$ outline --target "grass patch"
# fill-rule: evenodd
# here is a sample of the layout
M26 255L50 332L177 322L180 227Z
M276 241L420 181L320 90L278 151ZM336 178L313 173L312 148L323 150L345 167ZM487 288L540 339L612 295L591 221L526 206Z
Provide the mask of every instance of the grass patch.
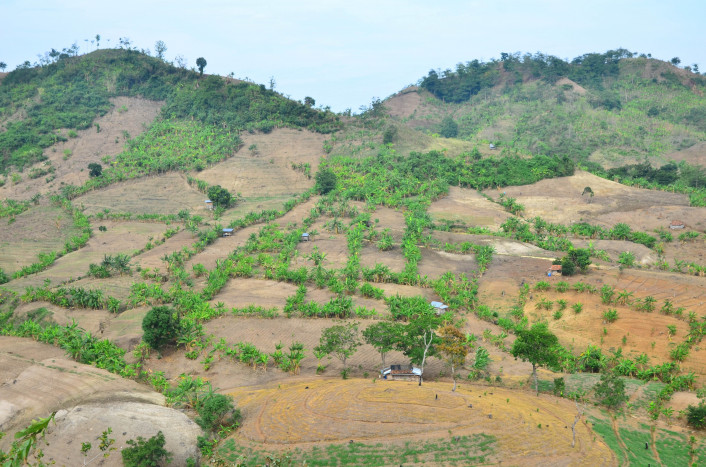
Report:
M219 455L229 462L241 461L243 465L264 465L269 457L282 459L285 466L289 461L292 465L329 466L354 465L381 466L388 465L392 459L395 464L426 463L450 465L474 465L487 463L494 452L495 437L483 434L469 436L461 436L456 438L432 440L420 442L408 442L399 445L378 443L374 444L362 443L332 444L322 447L315 447L309 451L295 450L285 454L272 454L237 445L231 438L219 449Z

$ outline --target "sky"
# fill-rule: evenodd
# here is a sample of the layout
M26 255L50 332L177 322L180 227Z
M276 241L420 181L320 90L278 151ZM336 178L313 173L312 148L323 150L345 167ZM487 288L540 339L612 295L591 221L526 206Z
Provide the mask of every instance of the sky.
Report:
M327 106L338 112L350 109L355 113L376 98L384 99L411 84L415 84L432 69L453 69L458 62L499 58L501 52L543 53L569 59L588 53L623 48L665 60L679 56L682 66L696 63L706 72L706 0L455 0L254 0L121 0L108 2L92 0L0 0L0 61L7 63L7 72L27 60L33 63L52 48L61 49L76 43L84 54L96 49L95 35L101 35L100 48L119 46L119 38L129 38L133 47L152 50L159 39L167 45L166 60L173 61L178 54L193 68L198 57L207 59L206 73L234 76L269 85L273 78L276 91L299 101L311 95L319 106Z

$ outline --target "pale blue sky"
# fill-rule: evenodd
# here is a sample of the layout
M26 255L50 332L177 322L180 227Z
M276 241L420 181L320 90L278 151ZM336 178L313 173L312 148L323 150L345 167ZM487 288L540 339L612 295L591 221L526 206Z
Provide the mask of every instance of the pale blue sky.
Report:
M83 40L102 35L101 47L117 46L119 37L128 37L137 48L154 50L154 42L162 39L167 45L166 59L182 55L192 67L199 56L207 58L206 72L251 79L266 84L274 76L277 90L298 100L312 95L319 105L327 105L337 112L350 107L354 112L377 96L383 99L424 76L432 68L453 68L457 62L498 58L501 52L540 52L570 59L587 52L600 52L621 47L667 60L679 55L683 65L698 63L702 72L706 71L706 0L472 0L468 1L368 0L331 1L321 0L189 0L120 0L108 2L97 0L0 0L0 61L6 62L10 71L25 60L33 61L53 47L59 49L78 43L82 53L95 48Z

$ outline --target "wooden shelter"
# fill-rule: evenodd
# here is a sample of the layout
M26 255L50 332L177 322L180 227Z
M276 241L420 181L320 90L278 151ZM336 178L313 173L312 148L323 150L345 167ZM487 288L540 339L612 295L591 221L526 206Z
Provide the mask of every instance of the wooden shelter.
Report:
M683 221L679 220L674 220L672 221L671 222L669 228L674 230L683 229L685 228L685 224Z
M562 275L562 266L560 265L551 265L547 272L548 277L549 276L556 275Z
M422 370L412 365L405 365L395 364L397 365L392 365L381 370L381 378L388 380L413 381L419 381L422 375Z

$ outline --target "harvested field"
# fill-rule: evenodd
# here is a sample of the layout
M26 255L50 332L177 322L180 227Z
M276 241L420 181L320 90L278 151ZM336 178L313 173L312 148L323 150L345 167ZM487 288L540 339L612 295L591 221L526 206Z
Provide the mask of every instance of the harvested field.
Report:
M509 197L516 198L519 203L525 206L525 217L530 218L537 216L551 222L566 224L582 221L597 223L600 216L617 212L621 215L610 219L618 222L623 222L636 227L640 225L641 214L640 210L661 206L676 206L689 207L689 201L687 195L628 187L596 176L586 172L577 171L574 176L543 180L531 185L499 188L485 191L496 201L503 192ZM580 195L588 185L596 195L592 198Z
M6 286L14 291L23 291L26 286L39 286L48 278L52 284L58 284L67 280L85 276L91 263L100 263L106 255L113 255L119 253L130 254L134 251L143 248L148 241L150 237L156 237L165 230L164 225L155 223L102 221L100 225L105 225L107 229L104 233L95 228L92 237L84 247L57 259L53 265L44 271L12 281ZM126 278L118 279L121 290L129 286ZM177 237L185 234L181 232L161 246L164 247ZM134 265L148 252L130 261Z
M0 268L9 274L38 261L38 254L61 250L68 238L81 232L73 226L71 215L62 209L43 204L32 208L16 216L12 224L6 219L0 219Z
M85 205L87 214L94 214L108 210L119 213L146 214L176 214L183 209L205 217L209 215L205 205L206 196L187 184L184 174L171 173L163 175L145 177L127 181L85 194L75 200L76 205Z
M426 383L420 388L416 383L358 380L347 381L324 379L310 379L283 384L243 388L230 391L245 414L244 424L235 436L236 442L247 441L253 449L276 452L285 449L299 448L307 452L318 442L325 441L333 443L353 440L367 444L381 442L391 447L412 440L416 443L443 438L451 444L453 436L469 436L480 433L495 437L496 441L482 463L540 463L544 465L613 465L618 461L602 441L596 439L588 426L580 424L577 431L577 448L571 448L571 430L566 428L573 422L574 409L569 401L545 396L537 397L521 392L463 384L456 393L450 392L448 384ZM434 461L434 457L428 458L421 456L416 462ZM443 456L433 463L445 464Z
M324 155L323 148L324 135L302 130L286 129L274 129L270 134L243 134L243 148L231 158L199 173L197 177L213 185L220 185L234 193L239 193L246 198L254 197L298 194L306 190L314 185L313 176L316 172L320 158ZM310 163L312 178L307 178L303 173L292 168L292 164ZM253 145L257 148L254 152L248 149Z
M495 231L512 214L506 213L501 206L486 199L478 192L474 190L456 187L450 187L448 196L433 202L429 208L428 212L436 222L447 220L471 227L485 227Z

